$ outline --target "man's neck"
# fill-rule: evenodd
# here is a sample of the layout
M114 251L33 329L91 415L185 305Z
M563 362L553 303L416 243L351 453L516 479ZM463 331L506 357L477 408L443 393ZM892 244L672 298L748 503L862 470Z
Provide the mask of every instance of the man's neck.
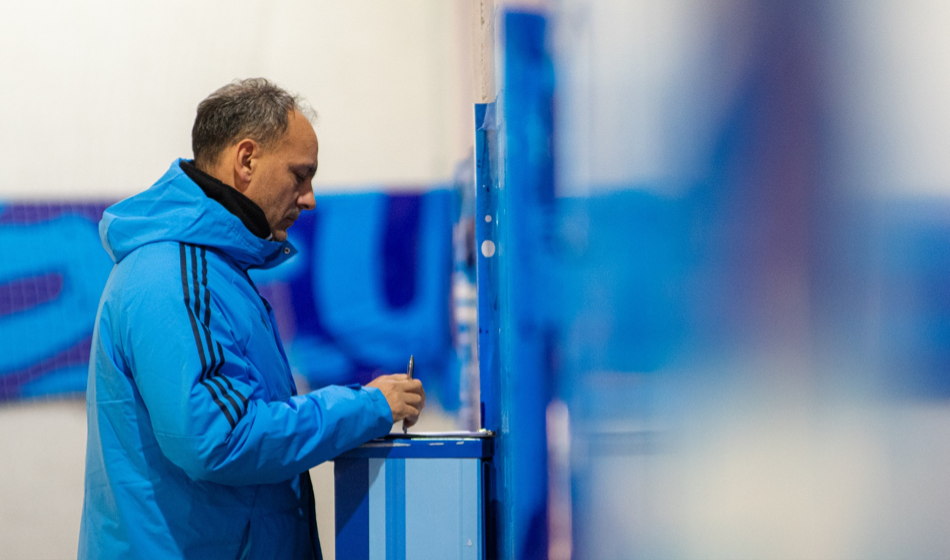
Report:
M258 205L235 188L219 178L204 171L195 166L193 161L182 160L181 168L186 175L199 186L206 195L220 204L239 219L250 232L263 239L271 239L272 235L265 213Z
M191 163L201 172L213 178L223 184L232 188L236 188L235 187L232 175L228 173L229 169L225 164L224 166L220 160L217 166L209 167L206 165L198 165L196 160L191 160Z

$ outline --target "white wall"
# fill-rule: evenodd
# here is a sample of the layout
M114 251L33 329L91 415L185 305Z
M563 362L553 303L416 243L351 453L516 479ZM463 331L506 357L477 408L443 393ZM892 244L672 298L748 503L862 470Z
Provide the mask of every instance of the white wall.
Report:
M350 189L424 186L446 180L471 144L470 60L464 46L469 34L462 11L468 4L441 0L263 1L252 0L193 2L180 0L127 2L115 0L28 2L10 0L0 3L0 148L7 164L0 178L0 199L120 198L146 188L165 171L175 157L190 156L190 131L197 103L213 90L237 77L266 76L309 99L320 115L317 131L321 142L321 164L315 188Z
M82 505L86 433L85 404L81 399L28 404L5 404L0 407L0 513L0 560L75 558L78 544L79 524Z
M0 3L0 148L5 164L0 172L0 202L22 200L116 200L149 187L176 157L190 157L190 131L197 103L213 90L237 77L264 76L308 98L320 116L316 128L321 142L320 169L314 183L317 192L427 188L450 179L455 164L469 154L472 140L471 71L468 2L438 0L260 1L104 0L33 2L5 0ZM86 427L83 401L70 400L0 405L0 560L75 558L81 508ZM328 558L333 558L332 466L325 465L313 470L322 538ZM425 423L443 428L449 420L431 410Z

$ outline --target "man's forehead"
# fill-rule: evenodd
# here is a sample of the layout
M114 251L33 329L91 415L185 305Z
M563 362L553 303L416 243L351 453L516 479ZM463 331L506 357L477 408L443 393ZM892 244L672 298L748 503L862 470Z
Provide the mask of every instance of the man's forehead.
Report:
M304 163L311 162L315 166L319 145L316 134L311 124L301 112L295 111L291 116L288 125L288 129L284 141L294 153L294 159L306 159Z
M296 128L302 131L307 131L316 136L311 122L300 110L294 109L289 113L288 128Z

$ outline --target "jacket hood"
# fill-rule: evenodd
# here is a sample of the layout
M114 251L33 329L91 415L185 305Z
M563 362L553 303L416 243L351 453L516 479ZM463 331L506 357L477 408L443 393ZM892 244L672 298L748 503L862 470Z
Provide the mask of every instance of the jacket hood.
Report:
M99 225L100 238L104 247L115 263L119 262L137 248L154 242L181 242L218 249L233 259L243 268L272 268L296 254L296 249L288 242L267 241L252 234L239 219L216 201L207 197L200 187L183 172L178 158L171 166L164 176L147 190L117 203L106 209Z

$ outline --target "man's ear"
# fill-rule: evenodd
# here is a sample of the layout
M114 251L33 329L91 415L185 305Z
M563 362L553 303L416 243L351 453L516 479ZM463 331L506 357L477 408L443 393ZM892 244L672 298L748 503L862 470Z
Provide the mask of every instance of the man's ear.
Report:
M256 168L256 160L260 154L260 147L253 139L244 139L236 144L236 148L234 154L234 186L242 193L246 191L250 183L252 175Z

